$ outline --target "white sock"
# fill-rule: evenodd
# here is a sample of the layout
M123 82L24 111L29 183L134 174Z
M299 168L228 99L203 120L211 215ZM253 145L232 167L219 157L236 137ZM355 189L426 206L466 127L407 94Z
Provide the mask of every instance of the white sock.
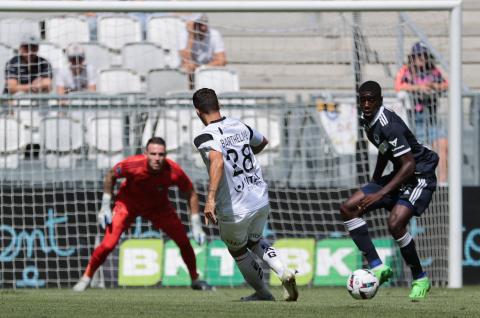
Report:
M272 270L282 279L283 274L288 270L286 266L282 261L279 255L277 250L264 240L260 239L251 249L253 253L265 261Z
M270 294L266 285L263 280L263 271L260 265L256 261L253 257L251 253L247 251L248 252L240 256L234 258L236 263L246 282L253 288L258 292L264 295Z

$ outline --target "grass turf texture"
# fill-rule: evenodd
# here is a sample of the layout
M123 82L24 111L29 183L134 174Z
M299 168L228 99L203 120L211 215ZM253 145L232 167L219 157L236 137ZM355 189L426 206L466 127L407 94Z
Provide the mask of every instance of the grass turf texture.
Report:
M90 289L83 293L76 293L68 289L22 290L0 290L0 317L65 317L69 318L80 317L171 317L259 317L263 318L296 317L398 317L406 318L421 317L480 317L480 287L467 287L457 290L433 288L425 301L415 303L410 302L408 298L409 289L403 288L381 288L373 300L355 300L348 295L346 288L300 288L299 302L289 303L283 301L269 302L254 302L244 303L237 301L241 297L251 293L251 289L241 288L221 288L214 292L201 292L183 288L139 289ZM277 299L281 299L281 290L277 288L272 291Z

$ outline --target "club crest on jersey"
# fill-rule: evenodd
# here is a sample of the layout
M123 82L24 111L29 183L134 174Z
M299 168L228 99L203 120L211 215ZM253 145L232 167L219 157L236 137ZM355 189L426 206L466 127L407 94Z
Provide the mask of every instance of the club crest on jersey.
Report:
M378 149L381 154L385 154L387 151L389 147L388 142L386 141L382 142L378 147Z
M395 138L394 140L388 142L394 147L398 146L397 145L397 139L399 138Z
M380 143L380 139L378 135L376 134L373 135L375 143L379 144Z

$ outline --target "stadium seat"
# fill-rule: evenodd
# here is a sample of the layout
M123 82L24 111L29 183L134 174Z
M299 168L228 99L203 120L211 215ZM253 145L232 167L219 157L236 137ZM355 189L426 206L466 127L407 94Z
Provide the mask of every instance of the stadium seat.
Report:
M203 66L196 69L195 74L195 90L206 87L213 89L218 93L229 92L237 92L240 90L239 85L238 75L236 71L227 68L221 67L207 67Z
M151 96L165 96L171 93L180 92L184 92L189 90L189 82L187 74L184 73L179 70L175 69L155 69L150 71L147 75L147 94Z
M121 49L126 43L142 41L142 34L140 22L132 17L119 15L117 16L103 16L98 19L97 30L98 28L98 42L112 49Z
M180 59L178 50L179 44L178 42L180 33L187 27L185 23L181 18L170 16L165 16L155 17L155 16L149 18L147 22L147 41L158 45L169 52L170 60L169 67L175 68L180 66Z
M163 49L152 43L148 43L142 42L140 43L129 43L125 45L122 49L122 66L136 71L136 72L142 76L146 76L148 72L152 69L163 68L166 66L166 57Z
M108 94L131 93L142 93L142 86L140 76L133 71L129 69L117 68L111 69L105 69L100 71L97 83L99 84L97 90L101 93Z
M80 151L83 144L83 137L84 135L82 126L79 122L67 117L46 117L41 120L40 127L41 144L42 154L45 160L46 167L51 169L62 168L68 168L75 167L76 163L76 160L80 158Z
M165 139L168 151L171 153L179 152L180 148L191 149L193 137L192 132L192 120L193 108L184 108L178 109L166 110L160 112L153 136L158 136Z
M114 65L115 56L107 47L103 45L98 43L88 42L83 42L78 44L84 49L85 53L85 59L86 63L92 66L94 70L106 69L113 65Z
M87 127L87 139L89 147L88 160L96 160L96 167L101 169L114 167L112 166L123 159L123 134L124 126L122 117L112 115L110 116L99 116L92 118Z
M84 19L79 17L75 17L61 17L51 18L45 21L45 36L47 41L54 43L63 48L67 47L70 43L86 42L90 42L89 29L88 22Z
M0 42L6 44L11 47L15 49L19 48L21 38L25 34L36 36L38 38L40 38L40 25L38 21L31 20L25 19L0 19Z
M54 44L50 43L40 43L39 48L38 55L48 60L52 67L55 75L61 67L62 68L68 66L68 62L67 58L62 49Z
M19 165L19 159L24 153L23 149L26 145L25 138L26 134L25 129L17 119L5 117L0 117L0 169L16 169Z

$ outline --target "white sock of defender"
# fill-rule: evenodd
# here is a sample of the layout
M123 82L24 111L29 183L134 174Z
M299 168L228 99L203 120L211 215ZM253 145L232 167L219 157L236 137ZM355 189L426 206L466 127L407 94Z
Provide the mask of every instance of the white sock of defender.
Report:
M282 278L284 274L288 269L286 265L282 261L279 255L277 250L264 240L260 239L251 249L252 252L260 258L264 260L273 271L281 278Z
M408 232L406 232L406 234L400 238L396 240L396 241L400 248L406 247L412 240L413 239L410 233Z
M249 251L246 253L238 257L234 257L236 263L246 282L259 293L263 296L270 295L271 294L263 280L263 271L260 265L258 264Z

